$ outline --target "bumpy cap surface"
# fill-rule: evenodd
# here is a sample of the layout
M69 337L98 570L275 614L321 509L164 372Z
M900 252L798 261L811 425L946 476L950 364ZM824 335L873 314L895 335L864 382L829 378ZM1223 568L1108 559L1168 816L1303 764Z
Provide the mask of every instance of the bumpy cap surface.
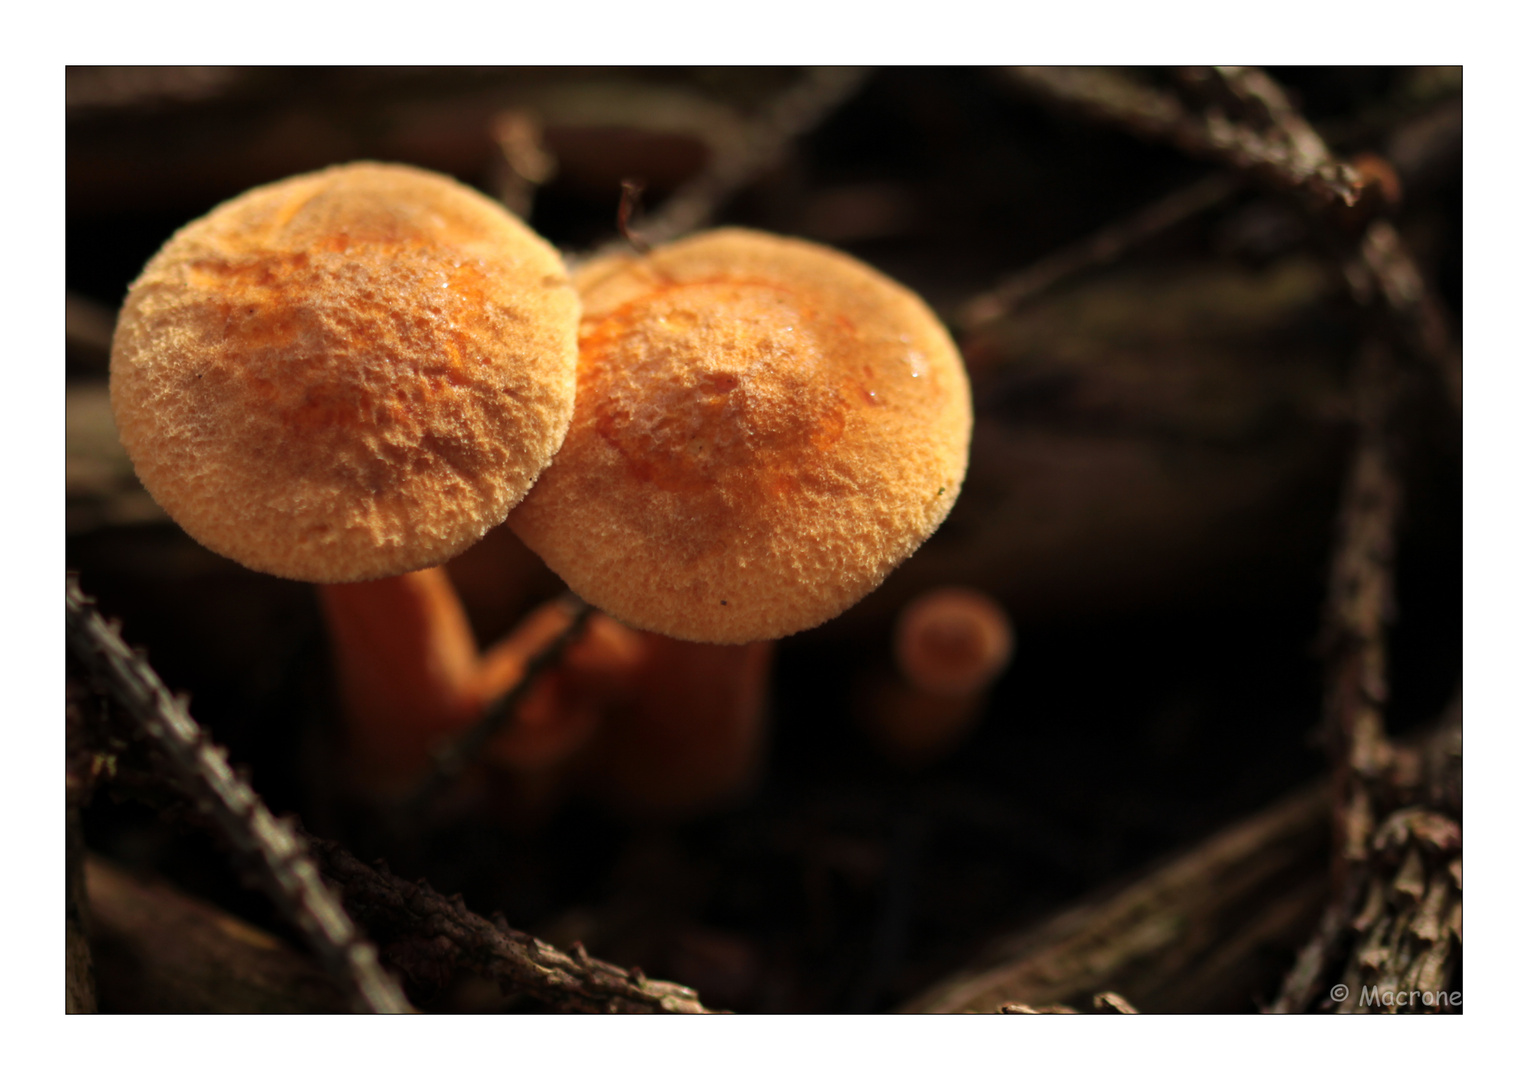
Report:
M309 581L342 582L390 576L441 562L477 540L519 501L560 445L573 411L579 302L555 250L497 204L446 177L405 166L359 163L297 177L252 190L181 229L151 261L131 289L119 319L111 358L111 398L121 438L145 487L173 518L204 546L257 570Z
M970 388L957 350L936 318L914 294L845 255L808 243L730 228L696 236L641 257L617 256L589 264L574 276L583 301L577 406L567 440L555 461L510 520L511 527L580 595L628 624L687 640L732 644L778 637L817 625L861 599L936 529L957 497L965 473L971 426Z

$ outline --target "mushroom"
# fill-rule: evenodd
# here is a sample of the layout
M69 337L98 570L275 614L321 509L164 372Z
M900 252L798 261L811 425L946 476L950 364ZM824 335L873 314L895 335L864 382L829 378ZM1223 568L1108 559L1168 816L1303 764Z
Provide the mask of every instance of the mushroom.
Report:
M211 549L256 570L312 582L363 582L436 565L476 541L521 499L562 442L572 411L578 304L556 251L495 203L444 177L404 166L363 163L333 168L254 189L184 227L152 258L127 295L113 342L110 393L120 436L146 489L187 532Z
M519 683L529 661L564 630L571 619L565 604L554 601L534 611L508 636L481 654L457 593L443 568L433 568L375 582L327 585L319 590L334 650L340 704L349 734L346 772L358 791L376 799L402 796L421 781L440 742L476 723L492 703ZM622 690L625 678L642 655L637 633L595 612L581 634L518 706L514 724L489 746L496 760L523 775L551 775L593 735L606 699Z
M607 707L600 729L570 770L570 784L621 812L641 818L672 818L715 808L744 794L758 777L762 761L766 715L766 690L773 654L773 641L726 645L686 642L652 632L639 632L644 654L627 681L628 693Z
M654 633L633 630L596 611L559 662L532 687L508 728L487 745L483 763L511 783L493 783L500 807L522 823L538 821L564 795L575 790L628 815L643 818L671 818L713 808L745 790L758 773L772 642L727 646L683 642ZM511 634L484 655L475 687L480 710L519 682L527 662L566 627L571 616L564 604L554 601L535 609Z
M924 765L949 752L966 735L981 713L986 691L1008 665L1013 647L1011 624L1001 607L983 592L951 586L926 592L904 607L895 627L893 653L901 679L877 686L861 716L872 738L887 756L904 765Z
M370 582L332 584L320 587L319 596L329 632L341 709L349 734L349 774L361 786L375 792L396 793L414 781L436 740L471 723L482 707L476 688L480 659L477 645L458 597L443 569L434 568Z
M584 628L517 706L512 722L487 744L483 756L495 801L506 817L524 824L540 821L568 792L579 791L631 816L671 817L713 807L746 788L757 772L772 642L724 646L689 643L629 628L595 611ZM505 637L480 654L450 579L438 568L371 583L330 585L321 593L336 652L339 693L350 730L347 776L359 794L383 800L409 793L423 779L439 741L472 726L492 703L519 684L530 661L563 632L572 618L568 605L555 599L534 609Z
M760 765L766 684L773 650L770 641L733 646L690 643L627 627L595 611L582 631L518 704L512 722L488 743L482 756L495 801L508 819L533 825L570 792L580 792L631 816L666 819L714 807L746 789ZM472 726L491 704L519 684L530 661L565 630L573 616L565 603L553 600L533 610L504 638L480 654L454 588L443 570L431 569L373 583L329 586L321 592L336 652L340 698L350 731L347 777L359 793L382 800L407 794L423 779L439 741Z
M207 547L258 571L319 583L343 681L366 753L385 757L404 723L420 725L422 738L463 720L478 654L456 596L437 565L476 541L521 499L560 445L572 414L578 302L556 251L498 204L445 177L406 166L359 162L281 181L240 195L175 233L130 288L113 341L110 394L120 436L146 489L189 534Z
M349 732L345 773L356 794L384 800L403 796L418 787L442 741L472 726L494 702L519 684L529 663L566 629L573 617L568 605L555 599L536 608L504 638L480 653L457 592L441 567L372 582L323 586L320 595L334 648L339 699ZM651 681L652 653L645 635L595 611L581 632L518 704L511 724L487 745L484 760L515 783L501 801L524 816L545 810L569 784L570 763L599 731L608 712L629 713L639 690ZM684 682L688 673L668 667L666 683Z
M583 303L576 408L568 436L554 462L510 519L510 525L578 594L629 625L688 641L737 644L783 636L820 624L858 601L934 531L954 503L964 477L971 429L970 389L958 352L938 320L915 295L854 259L816 245L737 228L694 236L643 256L614 255L589 263L574 275Z

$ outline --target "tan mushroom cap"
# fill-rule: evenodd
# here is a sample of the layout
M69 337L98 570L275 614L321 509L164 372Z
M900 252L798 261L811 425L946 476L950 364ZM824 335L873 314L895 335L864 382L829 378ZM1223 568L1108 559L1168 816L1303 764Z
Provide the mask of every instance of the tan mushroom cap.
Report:
M147 490L183 528L206 547L260 571L316 582L358 581L394 575L439 563L475 542L519 501L560 446L571 417L575 380L578 301L557 252L499 205L444 176L405 166L359 163L292 178L247 192L181 229L150 262L132 287L119 319L111 359L111 397L121 438Z
M971 426L970 390L960 355L937 319L915 295L854 259L814 244L729 228L700 235L643 256L616 256L593 262L574 275L583 301L578 396L573 425L558 457L510 520L511 526L580 596L633 626L692 641L735 643L774 638L818 625L861 599L935 530L955 502L965 473Z

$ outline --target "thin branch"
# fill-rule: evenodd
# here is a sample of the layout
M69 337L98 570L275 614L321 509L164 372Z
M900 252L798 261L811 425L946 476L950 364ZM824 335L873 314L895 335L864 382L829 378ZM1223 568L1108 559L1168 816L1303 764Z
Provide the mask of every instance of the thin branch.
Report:
M500 200L513 213L523 219L529 218L537 189L552 179L557 172L557 161L545 147L541 122L531 111L523 109L508 109L493 117L489 123L489 131L498 153L494 162L495 187Z
M66 683L66 893L65 897L66 935L66 1013L93 1013L97 1011L96 977L90 944L91 910L86 891L85 866L86 855L82 816L91 794L92 756L88 738L84 730L83 703L84 689L72 678Z
M825 67L810 69L799 81L770 102L752 124L750 132L734 151L719 153L702 173L684 185L669 198L660 211L645 223L642 236L653 245L669 242L698 228L711 219L725 201L782 158L791 143L814 129L861 88L869 70L858 68Z
M1083 1009L1096 993L1116 991L1147 1012L1201 1011L1248 999L1265 977L1263 958L1300 940L1320 913L1330 800L1327 788L1314 784L1217 833L1149 871L1087 897L1019 933L987 943L978 964L937 981L897 1011L913 1013L987 1013L1013 1002Z
M1342 498L1328 590L1323 642L1327 656L1325 720L1334 742L1338 820L1335 852L1341 868L1363 863L1374 824L1370 787L1381 779L1394 754L1385 736L1383 710L1388 697L1385 638L1394 607L1393 588L1394 537L1402 493L1388 439L1394 392L1393 362L1388 347L1372 337L1362 349L1357 374L1358 436Z
M567 627L529 659L518 682L487 708L479 721L470 729L435 752L432 770L403 804L400 817L414 820L477 759L484 747L512 721L518 708L543 673L558 662L566 650L581 633L593 610L588 603L569 594L572 617Z
M1455 412L1462 410L1462 358L1451 337L1438 299L1432 294L1393 223L1382 219L1371 222L1359 242L1356 259L1348 265L1347 278L1355 297L1361 304L1377 301L1399 346L1436 370Z
M1224 204L1246 186L1234 173L1214 173L1186 186L1068 246L1043 257L966 303L955 315L954 322L966 332L977 330L1048 292L1078 274L1114 263L1133 248L1180 224ZM1440 168L1438 161L1448 157L1458 142L1459 112L1446 104L1442 109L1411 119L1391 132L1391 141L1401 140L1408 149L1404 160L1396 160L1397 172L1425 174ZM1456 386L1458 361L1437 306L1422 289L1391 288L1396 295L1422 298L1414 318L1426 352L1445 359L1445 375ZM1325 125L1317 130L1350 144L1360 135L1375 137L1386 129L1370 123L1362 127ZM1415 277L1413 265L1411 275L1398 266L1388 276L1397 284ZM1304 142L1309 126L1299 132Z
M1459 965L1462 934L1462 828L1459 822L1462 754L1460 698L1457 694L1438 725L1418 745L1395 746L1393 765L1375 786L1378 799L1395 807L1372 833L1363 862L1348 875L1341 895L1328 907L1315 934L1300 953L1269 1013L1301 1013L1318 1004L1322 1009L1344 1013L1458 1011L1459 1000L1445 993ZM1330 993L1318 998L1322 975L1331 975Z
M1335 767L1336 891L1320 926L1292 969L1271 1011L1299 1011L1309 1007L1318 981L1370 909L1356 910L1361 896L1387 897L1373 864L1370 841L1381 804L1394 798L1395 750L1385 738L1383 712L1387 691L1384 634L1393 609L1393 544L1402 488L1387 445L1395 377L1390 341L1437 370L1456 412L1463 401L1460 364L1442 315L1393 225L1382 218L1363 219L1384 204L1383 197L1363 200L1368 187L1351 167L1337 163L1324 142L1267 74L1249 67L1180 70L1179 81L1202 107L1196 116L1175 96L1110 72L1069 69L1016 69L1012 77L1034 93L1125 128L1142 138L1170 141L1187 152L1222 162L1278 190L1302 195L1325 214L1329 238L1336 243L1354 299L1384 315L1385 338L1370 336L1360 360L1356 393L1359 433L1340 513L1325 627L1328 652L1326 715ZM1425 950L1420 960L1392 947L1375 951L1372 933L1365 956L1401 959L1422 973L1409 978L1411 987L1440 988L1452 962L1448 933L1434 932L1440 920L1455 919L1460 905L1450 902L1447 872L1422 889L1433 902L1414 937ZM1355 956L1347 964L1350 976L1365 963ZM1390 897L1401 887L1391 881Z
M1352 167L1335 161L1307 125L1300 131L1288 119L1296 114L1271 79L1261 82L1242 68L1238 76L1225 78L1225 85L1244 97L1256 92L1266 97L1262 131L1250 123L1232 121L1221 106L1211 105L1200 116L1176 95L1142 83L1122 73L1094 68L1009 68L1009 76L1024 89L1041 98L1123 128L1146 140L1170 142L1186 153L1228 165L1280 190L1302 193L1321 206L1355 206L1359 197L1358 175Z
M1340 897L1329 905L1319 927L1289 972L1269 1013L1302 1013L1315 1004L1321 977L1332 973L1331 988L1344 987L1319 1002L1320 1007L1346 1013L1377 1011L1457 1011L1459 1002L1443 995L1458 966L1462 935L1462 848L1465 834L1458 817L1461 812L1462 719L1461 698L1458 691L1436 727L1420 743L1394 745L1389 766L1374 786L1375 804L1395 807L1371 833L1363 864L1352 866ZM1339 969L1334 962L1347 956ZM1390 990L1389 998L1374 998Z
M1430 294L1410 254L1393 225L1380 217L1370 221L1358 245L1358 258L1373 283L1368 285L1350 270L1349 277L1360 300L1377 291L1389 323L1404 348L1438 369L1455 410L1461 408L1462 382L1459 357L1452 344L1438 301ZM1324 140L1292 105L1280 86L1257 67L1183 68L1180 80L1232 100L1252 122L1271 132L1287 148L1299 171L1317 173L1335 163ZM1377 177L1360 180L1359 196L1383 187L1383 180ZM1369 202L1377 207L1385 200L1378 196Z
M1356 373L1357 440L1343 491L1329 583L1322 642L1327 656L1325 718L1334 764L1334 876L1337 892L1311 941L1304 947L1269 1011L1298 1012L1310 1007L1319 979L1348 941L1360 900L1371 889L1370 846L1380 786L1397 755L1385 736L1383 711L1387 698L1385 632L1393 611L1393 544L1402 491L1388 443L1394 388L1393 362L1388 346L1372 336L1363 347Z
M996 285L993 289L968 301L956 314L955 321L966 332L980 329L1082 272L1112 263L1132 248L1226 201L1243 187L1234 174L1215 173L1182 188L1075 243L1042 258Z
M1102 1015L1138 1015L1139 1011L1121 994L1109 991L1093 995L1090 1013ZM1079 1015L1079 1010L1062 1004L1051 1004L1037 1007L1018 1002L1008 1002L997 1008L995 1013L1007 1015Z
M1441 724L1413 756L1416 765L1392 769L1387 784L1400 808L1391 812L1376 829L1369 849L1370 883L1362 909L1351 922L1357 936L1340 978L1348 996L1333 1000L1337 1012L1427 1012L1460 1011L1460 998L1446 992L1458 969L1462 947L1462 835L1460 794L1462 777L1462 702L1457 693Z
M1395 339L1406 351L1437 370L1456 412L1462 405L1461 360L1451 340L1440 303L1432 296L1394 226L1382 219L1368 220L1355 243L1347 236L1384 202L1383 198L1364 199L1370 187L1383 187L1378 177L1363 178L1352 166L1340 163L1274 80L1255 68L1192 68L1179 71L1179 79L1203 104L1197 113L1176 94L1146 85L1126 74L1106 70L1071 68L1013 68L1008 73L1015 83L1038 98L1124 129L1145 140L1170 142L1186 153L1225 164L1275 190L1302 196L1326 215L1326 222L1344 250L1352 253L1347 273L1351 289L1362 304L1377 300Z
M693 990L678 984L647 978L640 970L624 968L590 957L576 944L572 956L522 931L511 929L499 919L491 921L468 910L460 897L445 898L423 882L409 883L382 867L367 866L336 843L303 833L327 876L341 888L347 909L382 942L409 947L399 951L426 961L420 967L428 971L464 966L510 991L517 990L565 1010L598 1013L707 1013Z
M1333 185L1329 196L1349 206L1355 205L1360 194L1361 182L1355 170L1336 161L1322 138L1293 104L1280 86L1262 70L1252 67L1183 67L1175 73L1180 85L1206 105L1203 115L1207 127L1213 130L1218 124L1221 110L1230 115L1239 130L1235 135L1242 139L1249 130L1275 148L1273 164L1282 164L1292 178L1319 177Z
M163 758L179 789L210 817L223 840L255 863L268 895L301 932L334 978L347 988L356 1011L397 1013L413 1011L393 979L379 965L374 947L359 934L287 823L276 818L250 786L231 769L224 750L212 743L189 713L183 697L173 697L147 662L126 645L116 630L104 621L71 574L67 584L67 627L69 648L105 690L128 711L140 731Z
M642 181L634 179L624 179L621 184L621 196L617 216L617 227L620 234L635 251L639 255L647 255L651 250L651 245L644 236L634 229L631 222L640 205L645 186Z
M1423 360L1437 366L1456 411L1462 402L1458 355L1453 350L1438 302L1430 295L1413 260L1391 222L1377 217L1367 227L1358 246L1359 258L1376 285L1391 327L1399 332L1401 344ZM1253 114L1267 119L1263 121L1291 151L1303 169L1318 170L1329 166L1334 160L1324 141L1290 103L1279 85L1258 68L1231 67L1208 69L1185 69L1182 78L1212 84ZM1377 177L1361 184L1360 195L1383 187L1383 180ZM1381 197L1370 201L1379 206Z
M1356 913L1364 882L1359 874L1352 874L1346 879L1340 896L1328 904L1312 937L1301 949L1291 970L1286 974L1277 998L1265 1011L1274 1014L1302 1013L1309 1007L1316 993L1319 979L1328 968L1339 946L1349 936L1351 919Z

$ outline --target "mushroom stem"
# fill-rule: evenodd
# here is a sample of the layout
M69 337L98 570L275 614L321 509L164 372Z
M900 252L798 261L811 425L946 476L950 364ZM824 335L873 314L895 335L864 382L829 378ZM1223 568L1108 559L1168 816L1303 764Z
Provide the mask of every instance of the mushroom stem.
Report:
M560 659L530 691L507 728L489 743L486 757L493 764L514 774L543 774L556 769L587 744L608 705L629 694L629 683L645 661L646 647L641 634L596 611ZM554 600L532 611L511 634L490 649L479 667L475 689L485 708L520 682L531 659L565 631L573 616L566 605Z
M884 681L872 689L862 718L870 736L888 758L909 768L929 764L952 751L969 732L984 708L988 689L1007 666L1012 650L1012 629L1004 611L989 597L973 589L945 588L927 592L906 606L898 621L893 649L900 679Z
M738 646L699 645L631 629L596 611L582 633L521 701L508 728L489 741L483 758L509 789L500 803L520 816L544 813L565 791L576 788L624 811L647 816L681 814L711 806L745 787L759 765L770 642ZM456 591L444 570L438 568L371 582L319 587L331 634L353 768L364 786L375 794L403 792L421 779L439 742L476 724L487 707L521 681L529 661L565 630L573 615L562 601L550 601L528 614L508 636L480 654Z
M630 683L631 695L608 711L598 738L578 764L576 784L621 811L645 817L672 817L710 809L747 790L761 767L766 725L766 689L773 653L773 641L740 645L713 645L682 641L642 631L647 656Z
M864 727L885 759L905 768L922 768L950 754L967 736L985 704L985 693L950 696L932 693L896 680L887 680L874 685Z
M424 766L434 742L471 724L481 710L478 649L461 603L445 571L437 567L398 576L357 583L319 585L319 595L330 633L348 739L356 773L371 787L389 788L407 784Z

